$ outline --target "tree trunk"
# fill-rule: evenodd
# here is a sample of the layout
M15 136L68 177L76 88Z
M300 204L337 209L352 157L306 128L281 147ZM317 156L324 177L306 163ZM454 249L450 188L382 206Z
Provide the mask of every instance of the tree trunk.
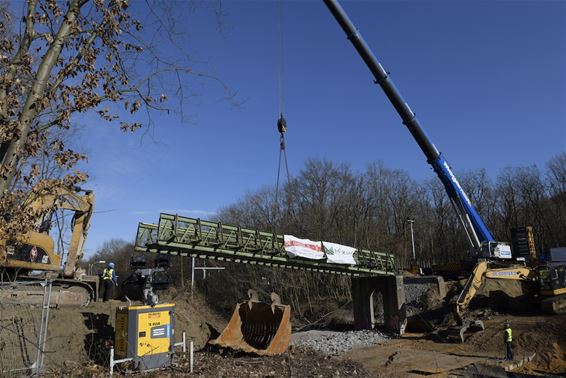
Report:
M41 107L41 100L45 93L52 70L61 52L63 46L70 34L80 8L86 2L83 0L75 0L70 4L69 9L52 43L43 58L39 66L36 76L29 94L28 95L19 120L19 128L20 130L18 139L10 141L7 147L2 162L3 174L0 178L0 195L7 191L16 174L16 169L20 154L30 132L31 126ZM34 2L30 2L30 7Z

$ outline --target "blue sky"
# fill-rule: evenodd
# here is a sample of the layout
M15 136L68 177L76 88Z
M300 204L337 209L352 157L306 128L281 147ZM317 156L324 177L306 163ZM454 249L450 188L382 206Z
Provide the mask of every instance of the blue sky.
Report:
M457 172L485 168L493 179L502 167L541 165L566 148L566 1L342 1L343 6L418 117L429 136ZM187 13L186 37L178 44L193 57L196 67L217 76L237 92L238 107L222 100L222 90L211 81L194 88L194 102L185 109L191 120L183 123L176 114L155 116L155 125L149 133L126 134L90 115L79 120L84 127L79 142L90 156L86 169L92 178L85 186L96 190L96 209L86 246L89 255L110 238L134 239L138 221L157 222L160 210L208 218L221 208L262 187L275 184L279 146L276 122L279 110L278 66L279 50L277 1L225 1L222 33L218 32L214 15L207 9ZM350 43L321 1L283 2L285 114L288 122L287 149L291 174L297 174L307 158L322 158L349 164L356 171L363 171L370 162L383 161L386 167L407 170L417 181L434 176L425 158Z

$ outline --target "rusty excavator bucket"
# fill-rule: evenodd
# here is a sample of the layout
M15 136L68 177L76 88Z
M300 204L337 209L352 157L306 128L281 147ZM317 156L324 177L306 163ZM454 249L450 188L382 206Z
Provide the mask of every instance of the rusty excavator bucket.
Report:
M279 295L271 293L272 304L259 302L256 290L248 290L249 301L238 303L229 322L218 338L208 343L259 355L275 356L284 353L288 348L291 338L290 305L281 305Z
M447 333L447 340L451 342L460 343L464 343L468 335L472 333L484 331L485 327L481 320L475 320L473 321L464 321L462 325L454 326L449 327Z

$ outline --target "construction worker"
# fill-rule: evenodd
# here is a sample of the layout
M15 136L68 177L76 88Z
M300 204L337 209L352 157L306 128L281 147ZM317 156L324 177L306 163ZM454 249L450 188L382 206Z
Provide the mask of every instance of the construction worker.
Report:
M512 361L513 359L512 344L512 330L508 321L505 321L504 326L504 340L506 351L506 358L504 358L508 361Z
M115 265L113 262L110 262L107 268L104 269L102 276L103 286L104 292L103 297L103 301L106 302L109 298L114 285L118 287L117 280L117 276L114 269Z

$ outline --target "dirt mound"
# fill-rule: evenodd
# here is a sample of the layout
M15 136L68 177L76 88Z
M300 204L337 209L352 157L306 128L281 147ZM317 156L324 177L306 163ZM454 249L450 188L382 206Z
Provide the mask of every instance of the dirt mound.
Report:
M537 353L534 359L528 363L518 372L533 373L558 374L566 372L566 335L564 331L564 324L566 320L566 315L532 316L522 316L500 315L485 321L486 331L474 335L466 342L473 350L487 352L498 357L503 357L504 353L503 340L503 323L508 320L513 330L513 350L515 358L521 358L533 352Z
M489 279L485 278L482 287L478 290L477 295L482 296L492 296L496 293L500 292L504 293L511 298L516 298L528 294L532 291L524 282L517 280L493 279Z
M520 334L517 340L517 345L520 350L532 350L537 351L537 355L534 360L525 367L526 370L531 370L535 372L542 371L546 373L563 374L566 370L566 336L564 332L564 324L566 317L562 316L549 316L545 321L538 321L526 331Z
M484 283L470 304L470 309L479 308L490 308L494 310L505 312L512 311L518 312L531 311L539 306L536 304L533 291L533 287L522 281L498 279L484 279Z
M128 305L122 301L112 300L113 301L92 303L87 307L68 307L49 310L50 314L44 363L49 368L55 368L80 364L98 364L106 366L109 356L109 349L114 341L115 312L117 307ZM211 335L215 333L215 329L223 327L223 320L209 309L197 295L193 301L188 293L177 294L173 292L162 296L162 303L175 303L176 307L175 314L176 341L181 341L182 331L186 332L188 338L193 340L195 349L199 350L204 348ZM25 348L12 348L15 353L22 354L12 359L24 367L35 360L36 349L33 344L37 338L41 308L32 308L28 306L12 305L3 305L1 310L2 318L11 319L17 314L20 323L31 325L23 328L29 345ZM3 332L0 341L0 345L12 345L22 338L13 333ZM8 339L11 333L13 339Z

